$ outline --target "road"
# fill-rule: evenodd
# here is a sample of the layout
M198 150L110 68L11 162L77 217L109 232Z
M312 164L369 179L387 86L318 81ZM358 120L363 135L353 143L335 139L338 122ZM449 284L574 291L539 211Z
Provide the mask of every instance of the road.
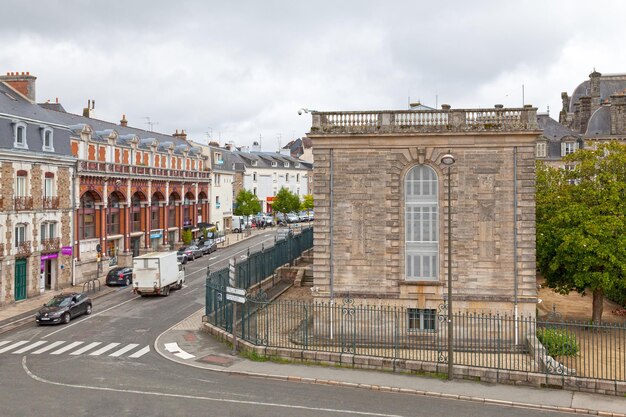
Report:
M187 284L182 290L172 292L168 297L137 297L127 287L94 301L94 314L73 320L70 324L51 327L37 326L33 323L0 336L0 417L47 416L256 416L502 416L554 416L560 414L468 402L328 386L234 376L186 366L165 359L154 351L154 341L162 332L204 306L204 283L207 264L212 268L226 267L229 257L244 255L249 247L252 252L273 243L273 232L267 232L199 259L186 265Z

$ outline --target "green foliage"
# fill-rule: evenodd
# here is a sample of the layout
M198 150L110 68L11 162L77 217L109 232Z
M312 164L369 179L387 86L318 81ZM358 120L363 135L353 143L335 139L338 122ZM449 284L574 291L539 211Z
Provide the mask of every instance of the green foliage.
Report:
M281 188L275 197L272 206L273 210L278 212L285 213L295 212L299 211L300 205L300 200L298 196L290 191L285 187L281 187Z
M537 330L537 337L545 348L548 354L553 357L562 356L576 356L580 349L575 337L576 336L566 330L551 328L543 328Z
M626 147L614 142L599 145L595 148L580 150L565 157L564 162L573 168L568 170L554 168L542 163L537 164L536 222L537 264L549 286L562 293L567 293L574 290L582 294L588 291L595 293L592 320L600 323L602 312L601 294L624 286L626 275Z
M307 194L303 196L303 200L300 207L302 211L306 211L308 212L314 209L314 204L313 195L309 194Z
M181 236L183 241L185 245L190 245L193 239L193 234L191 230L189 229L183 229L181 233Z
M261 205L256 195L250 191L243 189L238 192L235 203L234 215L249 216L258 213L261 209Z

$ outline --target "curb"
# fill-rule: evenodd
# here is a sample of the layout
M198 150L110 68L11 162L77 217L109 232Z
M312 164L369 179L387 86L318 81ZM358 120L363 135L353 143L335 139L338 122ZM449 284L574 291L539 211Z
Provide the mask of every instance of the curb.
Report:
M625 413L614 413L587 409L528 403L462 395L387 386L322 379L283 375L275 375L256 372L236 371L213 367L209 365L200 365L175 359L165 354L158 347L161 337L184 321L184 319L164 331L155 339L154 348L159 355L168 360L183 365L220 373L231 376L240 376L263 379L311 384L336 386L346 388L352 388L384 392L389 392L434 398L463 401L518 408L548 411L566 412L575 414L592 415L611 417L626 417Z

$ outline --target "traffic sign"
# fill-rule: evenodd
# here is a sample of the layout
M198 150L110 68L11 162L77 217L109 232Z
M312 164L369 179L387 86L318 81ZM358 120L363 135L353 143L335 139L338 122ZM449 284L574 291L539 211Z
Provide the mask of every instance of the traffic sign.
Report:
M236 295L230 293L226 293L226 299L239 303L244 304L246 300L246 299L247 298Z
M241 296L245 296L246 295L246 291L247 290L238 288L230 287L227 286L226 289L227 293L229 293Z
M229 261L229 284L230 286L234 286L235 284L235 275L236 271L235 264L235 258L231 258Z

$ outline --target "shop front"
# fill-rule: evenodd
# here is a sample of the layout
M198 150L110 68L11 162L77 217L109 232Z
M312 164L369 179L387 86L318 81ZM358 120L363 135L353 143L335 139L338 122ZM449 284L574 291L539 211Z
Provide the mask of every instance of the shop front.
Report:
M163 230L161 229L154 229L150 231L150 246L153 251L158 251L160 245L163 237Z
M51 290L55 287L56 279L57 279L56 274L58 262L59 253L49 253L41 255L40 270L40 283L39 287L42 294L47 290Z

